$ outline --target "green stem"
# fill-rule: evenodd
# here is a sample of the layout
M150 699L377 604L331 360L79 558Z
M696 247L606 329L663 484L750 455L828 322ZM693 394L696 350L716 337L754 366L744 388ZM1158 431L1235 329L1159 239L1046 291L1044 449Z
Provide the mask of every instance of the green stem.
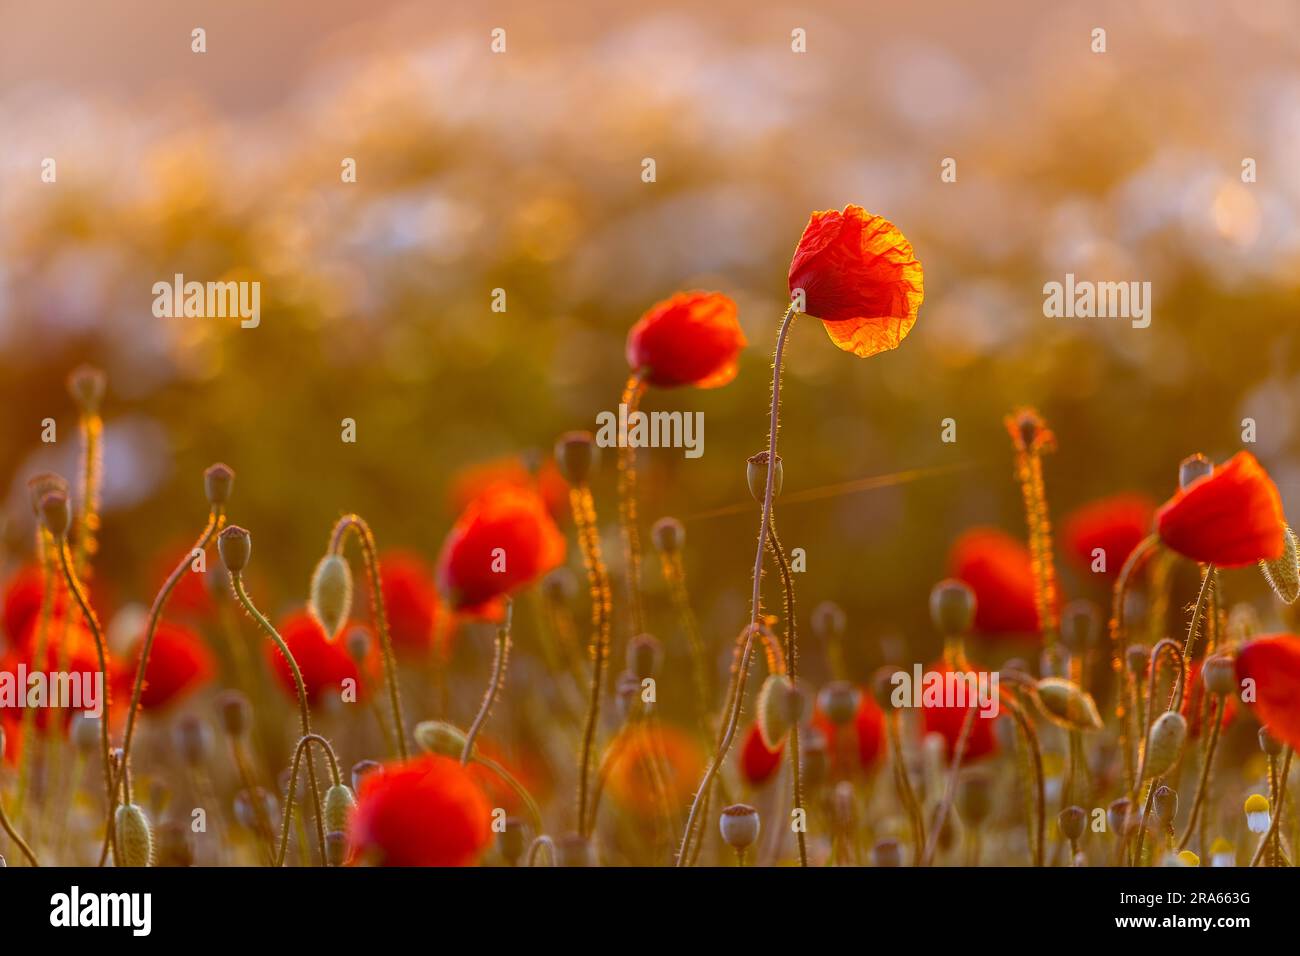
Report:
M514 603L507 597L505 608L505 617L502 625L498 627L491 676L478 712L467 732L460 760L462 766L468 763L473 755L475 741L488 716L503 683L510 649L510 633Z
M315 733L303 735L295 747L291 767L289 783L286 795L282 819L280 846L274 864L277 869L283 867L287 854L288 835L292 817L292 809L296 800L296 786L302 755L311 743L316 743L324 752L330 765L331 774L334 786L340 786L342 781L337 757L332 747L325 738Z
M770 519L770 545L777 562L783 586L786 632L786 646L785 650L787 675L793 688L797 679L796 666L797 645L796 640L796 612L791 570L787 558L776 531L774 519ZM800 761L800 732L798 720L790 730L791 748L790 756L793 785L793 802L795 810L802 809L803 794ZM801 867L808 867L805 828L801 828L796 831L800 863Z

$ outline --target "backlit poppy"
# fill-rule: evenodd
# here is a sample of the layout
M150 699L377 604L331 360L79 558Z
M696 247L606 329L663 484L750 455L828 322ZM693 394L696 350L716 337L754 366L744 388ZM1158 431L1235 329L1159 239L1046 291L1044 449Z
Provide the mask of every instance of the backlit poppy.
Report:
M393 645L397 652L425 653L431 649L435 635L435 622L438 609L436 588L431 567L419 556L411 552L393 551L380 556L381 587Z
M629 332L626 348L627 363L635 371L640 371L648 384L660 388L692 385L703 388L721 387L734 379L738 371L737 356L747 343L738 322L736 303L721 293L683 292L655 305L645 313Z
M877 764L884 752L885 722L884 713L868 691L864 688L860 691L858 707L850 732L852 741L848 746L856 746L858 764L864 769L869 770ZM814 711L813 722L825 736L827 749L834 770L839 774L847 771L842 765L846 756L852 754L837 739L840 730L821 709L820 701Z
M1104 571L1097 571L1111 578L1117 577L1131 551L1151 532L1155 503L1142 494L1121 493L1085 504L1066 517L1062 524L1062 539L1066 554L1082 568L1091 571L1096 564L1098 548L1104 558Z
M315 705L326 695L343 695L345 680L356 681L358 698L362 697L365 683L356 663L349 655L345 641L330 642L315 616L304 610L287 616L278 623L277 630L292 654L301 672L310 703ZM289 664L272 641L266 640L264 648L267 659L278 682L290 696L296 698L297 690Z
M477 783L458 761L439 755L427 755L408 761L388 764L363 778L352 823L353 846L357 859L378 865L404 867L440 867L473 865L491 841L491 806Z
M503 483L534 491L541 496L554 520L559 524L570 517L569 487L560 474L553 458L547 457L535 468L531 467L522 456L515 455L473 464L458 470L451 481L448 497L452 510L458 514L497 483Z
M897 347L913 327L923 298L923 271L910 243L892 223L851 204L844 209L813 212L795 251L788 274L790 295L804 294L803 312L821 320L834 344L863 358Z
M690 802L705 767L704 757L698 744L694 738L671 726L659 725L652 728L644 723L631 726L620 738L611 757L606 786L611 796L621 806L643 816L652 816L660 810L652 761L658 757L660 762L658 780L663 785L668 808L674 812Z
M443 594L457 611L468 613L492 612L495 601L534 581L563 562L565 554L565 541L536 492L499 483L469 504L446 538L438 561L438 581Z
M141 697L141 707L146 710L162 708L178 700L199 687L211 678L217 668L214 657L197 633L183 626L161 621L156 630L145 673L145 681ZM134 661L137 668L142 645L138 641L128 659Z
M751 786L757 786L766 782L775 774L780 765L784 747L784 741L778 744L777 749L772 750L767 747L757 722L754 722L745 736L740 755L740 767L742 775Z
M1158 534L1167 547L1192 560L1227 567L1242 566L1279 557L1284 549L1285 521L1277 488L1254 456L1247 452L1239 452L1228 462L1176 492L1158 511L1156 521Z
M946 759L951 760L970 706L927 705L922 707L922 722L924 733L938 733L944 738ZM994 753L999 749L994 729L996 717L982 716L978 704L975 704L976 712L971 725L962 761L963 765ZM930 665L928 671L945 675L953 670L942 659Z
M975 528L962 535L950 551L949 568L951 576L966 583L976 594L977 603L973 629L984 634L1038 634L1039 626L1032 561L1029 550L1016 538L996 528Z
M1241 646L1236 655L1236 674L1239 681L1253 681L1255 696L1253 706L1256 716L1272 735L1293 747L1300 748L1300 682L1300 637L1288 634L1278 634L1256 638Z

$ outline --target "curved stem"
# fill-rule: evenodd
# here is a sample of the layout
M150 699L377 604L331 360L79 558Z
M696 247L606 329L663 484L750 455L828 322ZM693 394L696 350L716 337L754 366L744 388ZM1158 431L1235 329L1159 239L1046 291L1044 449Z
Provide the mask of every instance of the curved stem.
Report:
M491 677L479 710L467 732L460 760L462 766L468 763L474 751L475 740L487 718L504 681L504 676L510 648L510 633L514 603L507 597L505 608L505 617L502 625L498 626Z
M943 796L931 828L934 838L927 845L922 865L927 866L931 865L955 795L958 775L967 747L977 710L973 706L968 709L954 746L950 768Z
M520 799L530 817L536 831L540 833L542 829L542 819L540 809L532 796L519 780L498 762L482 755L475 754L470 758L473 762L483 766L493 772L505 782Z
M342 781L337 757L332 747L324 737L314 733L309 733L300 738L294 750L289 781L283 811L279 849L273 865L277 868L283 867L287 854L288 835L292 816L292 809L296 801L296 786L302 754L311 743L316 743L324 752L330 765L331 774L334 786L339 786Z
M297 689L301 732L303 738L311 735L310 713L306 688L300 669L288 646L272 625L253 604L244 587L241 575L236 572L230 572L232 589L241 606L252 617L259 627L275 644L288 663ZM322 808L314 761L310 749L307 755L309 780L314 807L319 851L323 865L327 860Z
M910 819L914 846L913 865L919 865L924 856L927 838L923 815L907 770L905 756L902 748L901 723L901 714L894 709L886 718L889 745L893 752L892 756L896 791L899 799Z
M1031 758L1031 766L1034 783L1036 839L1032 841L1035 867L1043 867L1045 852L1045 785L1041 749L1037 735L1023 708L1009 696L1004 696L1004 703L1010 704L1009 709L1018 726L1026 748Z
M607 661L610 637L610 593L608 572L601 553L594 503L589 487L584 484L571 489L570 496L580 546L586 568L592 604L593 662L590 690L581 745L577 820L580 837L588 837L595 824L595 818L587 819L592 756L599 719L603 679Z
M785 654L786 673L793 687L796 680L796 611L791 570L784 550L781 545L773 519L769 528L771 548L777 562L782 582L785 605L786 641ZM795 810L802 809L803 794L800 760L800 733L798 720L790 730L791 748L791 766L793 785L793 802ZM808 867L805 831L801 828L796 831L800 863L801 867Z
M632 443L624 440L618 443L617 463L618 475L617 486L621 535L623 546L631 626L633 636L643 633L645 616L641 585L641 567L642 557L638 524L636 450ZM646 390L646 384L639 370L633 372L626 383L621 398L621 404L626 406L628 420L639 408L640 401Z
M372 621L379 635L386 679L396 732L399 759L406 760L409 752L401 705L396 663L387 619L375 538L368 524L358 514L348 514L339 519L331 532L330 549L333 554L342 554L348 532L353 530L361 543L370 588Z
M1188 678L1192 652L1214 579L1214 564L1207 564L1202 571L1202 581L1197 600L1189 626L1187 635L1181 654L1181 665L1172 690L1169 709L1175 709L1175 698L1181 701L1181 695Z
M527 866L532 867L536 866L537 856L544 848L547 852L552 866L556 865L556 853L553 840L548 836L541 834L532 841L527 856Z
M1213 723L1209 735L1200 775L1184 833L1176 846L1180 852L1188 845L1204 802L1207 797L1213 759L1215 755L1227 698L1223 696L1218 702L1213 712ZM1202 847L1202 853L1206 850Z

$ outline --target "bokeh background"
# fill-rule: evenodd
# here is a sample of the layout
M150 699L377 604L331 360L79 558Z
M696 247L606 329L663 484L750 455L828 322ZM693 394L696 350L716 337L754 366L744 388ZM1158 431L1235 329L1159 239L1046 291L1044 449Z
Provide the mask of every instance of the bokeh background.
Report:
M749 341L736 382L715 392L651 393L647 407L705 411L705 456L691 461L672 449L643 454L642 515L685 520L694 600L711 637L724 643L744 622L754 531L743 460L764 445L770 352L784 302L787 261L810 211L858 203L899 223L926 268L926 300L914 331L899 350L862 362L836 350L814 320L797 321L789 348L782 439L787 494L920 469L922 476L782 507L783 537L809 557L798 586L805 609L828 597L845 606L860 668L878 660L882 638L929 642L924 600L958 532L975 523L1024 528L1002 416L1021 403L1039 406L1060 440L1046 477L1057 514L1104 493L1135 488L1160 501L1173 489L1178 459L1196 450L1221 460L1240 447L1243 416L1258 421L1257 453L1290 503L1300 494L1300 346L1300 6L1281 0L1228 5L1208 2L819 4L447 4L372 2L5 3L0 10L0 459L9 565L28 559L32 537L24 481L37 470L75 471L75 414L63 378L80 361L108 370L105 503L99 585L123 601L153 595L159 550L191 537L204 516L200 470L221 459L239 472L233 519L254 531L264 607L299 606L333 518L347 509L365 514L382 542L434 556L454 515L448 491L461 469L504 456L538 452L618 403L626 330L647 306L681 288L715 288L735 297ZM262 326L243 331L235 320L154 318L151 286L180 272L192 279L252 278L262 283ZM1071 272L1083 278L1152 282L1153 323L1043 317L1042 286ZM614 518L611 466L596 488L605 518ZM40 421L56 418L61 441L41 445ZM507 54L489 53L489 31L507 28ZM358 183L340 183L342 158L356 158ZM340 442L341 418L357 420L357 444ZM942 418L957 418L958 442L940 442ZM58 184L40 182L43 158L57 159ZM193 27L207 29L207 53L189 51ZM1107 29L1107 53L1090 51L1092 28ZM807 54L790 52L793 28L807 30ZM494 287L507 289L508 312L489 310ZM957 182L940 182L943 158L957 159ZM642 158L657 160L657 182L641 182ZM1241 182L1245 157L1257 161L1258 183ZM1071 577L1068 597L1091 586Z

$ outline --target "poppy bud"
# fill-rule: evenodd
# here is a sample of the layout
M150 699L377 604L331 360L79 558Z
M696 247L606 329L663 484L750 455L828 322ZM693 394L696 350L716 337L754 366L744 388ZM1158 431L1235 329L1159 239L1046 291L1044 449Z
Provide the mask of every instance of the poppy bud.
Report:
M680 521L672 517L664 517L654 524L651 531L652 542L657 550L665 554L674 554L679 552L684 545L685 532L684 527Z
M595 443L591 433L584 431L572 431L562 434L556 443L554 453L558 469L566 482L573 486L586 485L595 462Z
M1282 753L1284 746L1280 740L1271 734L1267 728L1261 727L1258 733L1259 744L1262 751L1267 755L1273 757L1277 757Z
M653 676L658 670L662 661L662 647L654 637L648 634L640 634L629 641L627 652L627 668L635 677L638 683Z
M818 698L821 708L832 722L839 727L852 722L857 713L860 700L860 694L857 688L847 681L834 681L822 688Z
M761 687L756 702L756 720L766 746L774 750L781 742L791 727L801 719L803 708L802 696L788 677L782 674L774 674L767 677Z
M222 463L216 463L205 470L204 475L205 495L212 506L224 506L229 500L232 491L234 476L234 471L228 466Z
M377 761L371 760L361 760L354 764L351 770L351 775L352 785L354 792L359 792L361 787L361 782L367 775L381 770L382 766Z
M728 845L737 850L744 850L754 843L760 832L760 820L758 812L754 807L744 804L735 804L722 809L719 822L722 838Z
M106 388L106 375L102 370L89 365L80 365L68 375L67 384L69 393L81 410L89 414L98 413Z
M747 459L747 481L752 495L758 503L763 503L765 499L769 452L763 451ZM781 456L777 454L773 468L772 485L773 498L779 496L783 482L783 468Z
M1153 797L1152 809L1156 819L1163 827L1169 827L1173 822L1177 814L1178 802L1177 791L1166 785L1162 785L1155 790Z
M118 865L126 867L147 867L151 863L153 847L152 831L148 820L142 808L134 804L125 804L117 808L115 815L115 825L119 850Z
M902 863L902 855L900 843L895 839L886 839L878 842L871 848L871 857L872 865L879 867L900 867Z
M71 738L76 748L83 753L91 753L99 746L101 733L99 724L100 718L90 716L84 713L77 713L73 719L71 729ZM0 747L0 753L3 753L3 747Z
M352 576L347 562L339 553L326 554L318 563L311 578L309 605L312 614L321 625L328 639L333 641L350 614L353 591Z
M1062 835L1073 844L1079 840L1085 829L1087 821L1087 813L1083 807L1072 805L1064 808L1058 813L1058 826Z
M593 867L598 865L597 857L594 846L591 840L576 833L570 833L559 838L555 844L556 861L558 866L567 867Z
M962 775L959 780L956 796L958 814L963 823L976 828L988 817L992 810L992 779L988 773L978 770L972 770Z
M1211 460L1202 454L1197 453L1187 457L1179 465L1179 485L1181 489L1185 489L1195 481L1212 473L1213 467Z
M1104 726L1092 696L1073 682L1060 678L1046 678L1036 683L1037 696L1044 714L1054 723L1066 729L1085 732L1101 730Z
M543 595L550 601L561 604L571 601L577 594L577 582L574 574L569 568L561 567L552 571L543 578L542 585Z
M1187 723L1182 714L1175 711L1166 711L1159 716L1152 725L1148 737L1145 758L1143 779L1160 777L1171 769L1178 762L1187 734Z
M954 579L946 579L937 583L931 590L929 601L931 619L936 630L943 636L963 634L970 630L976 611L976 594L965 582Z
M352 812L356 805L356 801L351 789L342 784L337 784L330 787L325 796L324 821L327 831L332 832L347 832Z
M846 615L842 608L834 601L827 600L820 603L814 608L811 619L812 632L817 639L824 644L843 639L846 629Z
M211 733L207 724L195 715L184 715L176 724L174 738L177 751L185 762L191 766L199 766L206 760L211 750Z
M428 752L457 759L462 755L466 741L466 734L459 728L452 724L443 721L427 720L416 724L414 735L418 745Z
M251 704L245 695L237 691L226 691L220 695L217 701L217 707L226 733L232 737L240 737L246 732L252 721Z
M1260 561L1260 568L1266 580L1280 600L1287 604L1293 604L1300 595L1300 555L1297 551L1297 538L1295 532L1287 525L1283 539L1283 552L1277 559Z
M1069 603L1063 610L1061 618L1061 639L1071 651L1077 654L1097 644L1101 633L1100 614L1095 604L1086 600L1076 600Z
M878 705L887 713L895 707L892 700L895 689L894 676L900 672L899 668L893 665L886 665L877 669L873 674L871 680L871 688L872 694Z
M348 839L346 833L339 831L326 832L326 859L327 865L335 867L343 866L347 862L348 848Z
M1107 812L1108 824L1111 830L1119 836L1125 836L1137 828L1138 821L1132 810L1132 804L1128 798L1119 798L1110 804Z
M55 491L45 494L40 500L40 514L42 522L56 540L61 539L66 535L71 521L71 516L67 495L61 492Z
M1128 668L1136 677L1140 678L1145 676L1148 669L1150 649L1146 645L1134 644L1127 647L1126 654Z
M246 567L251 555L251 536L247 530L235 525L229 525L218 535L218 549L223 562L228 571L234 574L238 574Z
M526 849L526 833L523 821L516 817L508 817L505 822L505 828L499 839L499 847L502 857L509 866L517 866Z
M1201 673L1205 686L1211 694L1225 697L1236 692L1238 687L1236 679L1234 661L1226 655L1214 655L1204 660Z

